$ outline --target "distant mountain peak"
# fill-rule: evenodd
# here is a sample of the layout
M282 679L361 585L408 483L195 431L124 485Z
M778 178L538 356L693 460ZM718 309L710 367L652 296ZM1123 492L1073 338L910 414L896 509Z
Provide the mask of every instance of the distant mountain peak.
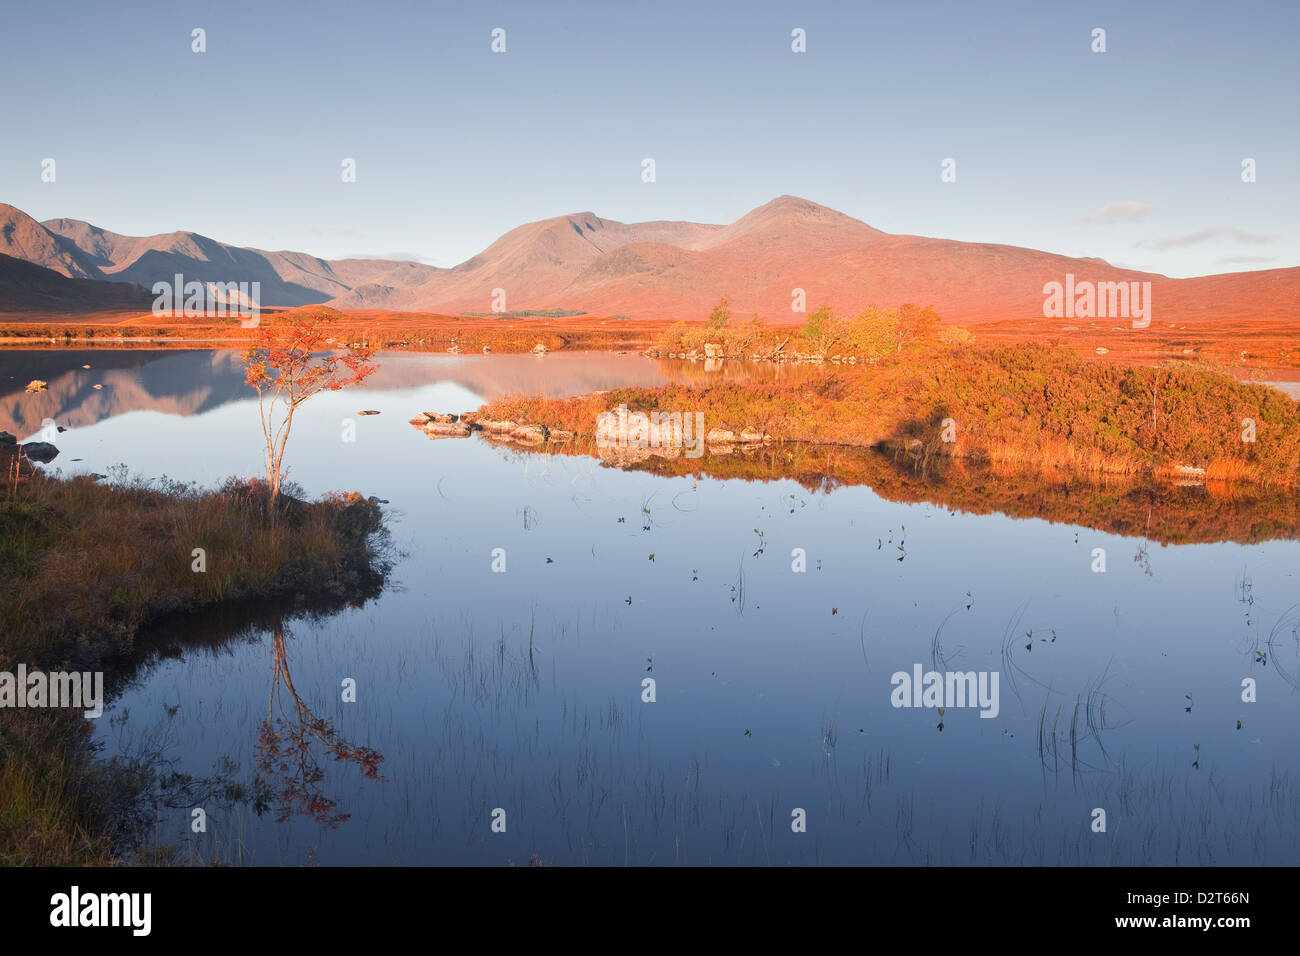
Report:
M806 301L807 311L824 305L849 314L870 305L891 306L909 302L934 306L946 321L965 324L1012 318L1042 318L1045 283L1064 281L1071 272L1081 282L1152 281L1156 322L1292 316L1294 302L1300 301L1300 267L1177 280L1117 267L1095 258L1077 258L1014 246L885 233L860 220L803 197L783 193L726 225L664 220L626 223L585 210L528 222L505 233L473 257L448 270L407 261L352 259L324 260L302 253L230 246L189 231L129 238L74 219L53 219L41 225L14 207L0 204L0 252L71 277L138 283L146 289L177 274L204 282L259 282L264 306L327 304L342 309L488 313L504 291L507 310L561 309L638 318L703 320L720 297L727 296L736 315L757 314L774 323L800 323L806 316L791 304ZM87 301L105 298L104 282L73 288L8 264L9 295L26 301Z

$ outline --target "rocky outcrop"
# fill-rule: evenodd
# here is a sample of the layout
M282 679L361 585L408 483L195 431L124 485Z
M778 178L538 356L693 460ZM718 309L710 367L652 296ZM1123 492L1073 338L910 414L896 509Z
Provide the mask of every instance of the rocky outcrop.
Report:
M422 430L431 438L467 437L477 431L483 432L486 437L500 441L512 441L532 445L548 442L571 442L576 438L575 433L569 430L553 429L537 423L522 423L511 420L479 419L475 413L454 414L427 412L421 412L410 419L410 424Z
M432 421L422 426L425 433L431 437L468 437L472 431L469 426L461 423L451 423Z

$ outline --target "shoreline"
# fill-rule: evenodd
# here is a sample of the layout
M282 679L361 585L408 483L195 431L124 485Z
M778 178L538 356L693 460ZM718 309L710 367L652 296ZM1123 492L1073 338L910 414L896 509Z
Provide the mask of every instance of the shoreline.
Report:
M100 672L109 701L163 650L151 635L204 616L223 618L274 603L284 616L363 603L380 594L391 568L391 545L379 504L356 493L328 495L311 502L284 494L273 506L262 483L230 481L215 491L177 484L155 487L136 479L100 483L89 477L55 478L26 465L11 444L0 445L8 477L0 501L0 580L7 598L0 610L0 670ZM143 754L123 762L99 759L91 727L78 708L0 708L0 865L114 865L139 854L145 862L168 862L169 847L130 844L130 824L160 789L171 786L161 754ZM205 782L246 799L242 783L215 778Z
M801 351L802 322L737 323L721 333L708 331L705 321L687 323L658 319L588 315L558 318L541 316L495 318L479 316L327 309L338 317L342 334L382 350L459 354L483 351L514 354L532 352L539 343L548 351L637 351L659 357L696 351L703 360L705 339L723 344L726 359L749 357L790 337L789 350ZM978 346L1052 346L1067 349L1101 365L1184 363L1254 379L1300 375L1300 320L1163 322L1138 330L1097 322L1011 317L963 327L943 324L946 334L969 335ZM40 314L0 312L0 347L14 350L60 348L239 348L252 337L237 321L159 318L147 313ZM267 319L295 312L266 310Z

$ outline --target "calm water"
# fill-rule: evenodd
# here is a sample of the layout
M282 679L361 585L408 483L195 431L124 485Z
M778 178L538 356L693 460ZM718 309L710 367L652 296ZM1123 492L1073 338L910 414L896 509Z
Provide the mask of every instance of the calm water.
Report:
M606 467L587 457L530 455L476 439L431 441L406 422L418 410L464 411L508 390L568 394L707 374L699 367L607 354L469 357L387 354L367 389L319 396L301 411L290 445L291 477L311 493L352 488L387 500L399 558L390 589L358 610L285 622L284 658L302 704L353 744L382 752L379 781L315 748L324 777L304 787L351 817L332 827L303 814L210 809L207 835L189 834L189 809L163 810L159 832L199 855L262 864L484 864L540 858L557 864L1300 863L1300 768L1297 613L1300 542L1163 546L1066 524L887 501L863 486L812 494L796 483L661 477ZM122 462L134 473L207 483L259 470L260 429L233 352L93 351L0 353L1 427L28 438L47 416L66 426L54 469L102 472ZM157 744L187 771L203 775L228 756L249 780L274 686L275 642L267 625L153 664L96 725L109 754ZM926 669L999 673L999 714L983 719L976 708L892 707L891 674ZM39 396L20 391L33 376L51 383ZM1242 702L1242 679L1257 681L1257 702ZM1106 833L1091 832L1094 808L1107 811ZM1106 549L1107 572L1093 573L1093 548ZM506 833L492 832L494 809L505 810ZM804 549L807 571L792 571L793 549ZM643 679L655 680L655 702L642 702ZM355 680L356 703L342 701L344 680ZM792 832L794 810L804 810L807 832ZM273 781L278 790L302 771L294 766ZM492 571L496 548L504 549L505 573ZM356 442L344 441L344 418L355 422Z

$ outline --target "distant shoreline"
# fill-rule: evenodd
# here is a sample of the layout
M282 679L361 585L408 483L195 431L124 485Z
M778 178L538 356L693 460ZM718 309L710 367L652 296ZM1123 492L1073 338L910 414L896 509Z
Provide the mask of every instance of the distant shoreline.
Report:
M1157 322L1145 329L1114 327L1112 323L1030 317L981 323L968 328L977 343L988 345L1056 345L1103 364L1189 363L1229 373L1240 379L1287 379L1283 372L1300 372L1300 316L1294 323L1271 320L1180 323ZM598 316L505 318L355 311L340 313L346 332L382 350L441 353L528 353L541 344L548 351L645 351L655 349L672 322L660 319L624 319ZM240 348L250 335L233 321L216 324L196 320L174 323L141 313L99 313L91 315L0 314L0 347L16 350L59 348ZM766 324L771 332L796 332L799 323ZM704 329L703 320L685 327Z

